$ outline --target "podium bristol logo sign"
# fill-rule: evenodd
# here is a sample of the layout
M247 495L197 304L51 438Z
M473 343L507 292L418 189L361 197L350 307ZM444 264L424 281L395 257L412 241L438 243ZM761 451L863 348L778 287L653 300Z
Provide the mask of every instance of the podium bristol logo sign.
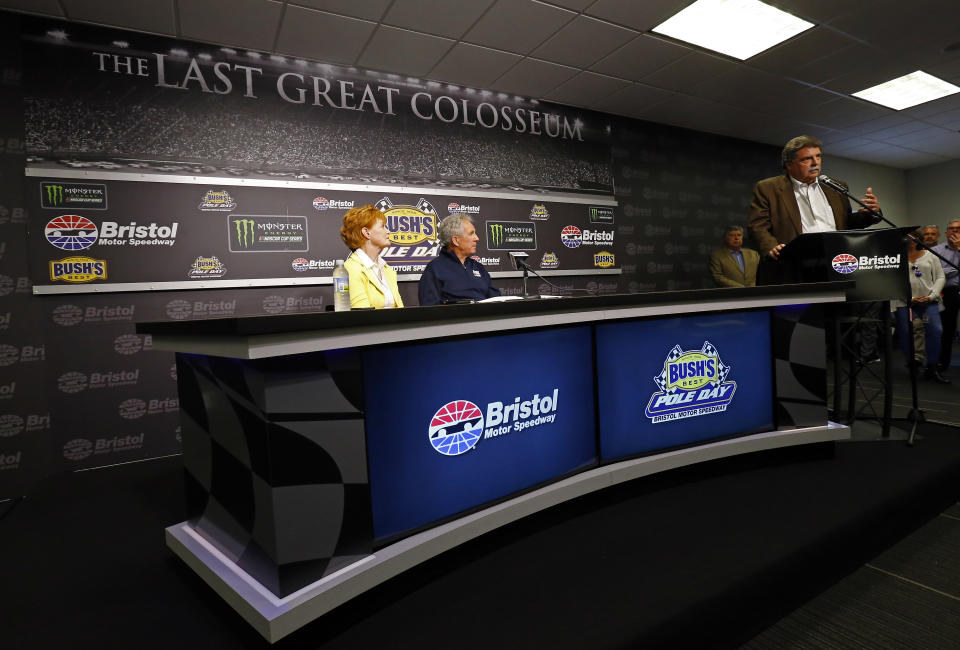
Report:
M428 431L428 438L432 447L439 453L449 456L460 455L475 448L480 439L494 438L527 430L555 422L557 415L559 388L554 388L552 393L544 395L537 393L524 401L519 395L510 402L493 401L487 404L485 414L476 403L466 400L453 400L443 405L433 416Z
M831 265L836 272L843 274L849 274L855 272L858 268L858 261L856 257L849 254L843 253L835 256L831 261Z
M700 350L683 350L675 344L665 359L663 369L659 375L653 378L660 390L652 394L644 413L654 424L722 412L731 404L736 388L736 382L727 380L731 368L723 363L716 348L706 340Z
M465 400L455 400L444 405L434 414L429 427L429 440L434 449L443 455L454 456L464 453L475 447L483 432L484 420L482 412L476 404Z

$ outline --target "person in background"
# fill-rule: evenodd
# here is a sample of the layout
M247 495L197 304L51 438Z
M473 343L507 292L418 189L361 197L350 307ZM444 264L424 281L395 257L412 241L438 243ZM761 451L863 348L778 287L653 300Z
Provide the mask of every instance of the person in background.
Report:
M441 247L439 255L427 265L420 279L418 291L420 305L425 306L467 300L477 301L500 295L500 291L493 287L489 274L480 262L472 257L476 252L478 238L473 222L468 216L461 214L453 214L443 219L438 226L438 237Z
M933 247L938 245L940 233L937 225L929 225L922 227L920 231L923 244L928 247Z
M403 304L398 289L396 272L380 256L382 251L390 245L385 214L371 205L350 209L344 216L340 232L342 240L353 251L344 263L344 268L348 271L351 308L401 308Z
M960 284L957 269L946 262L939 260L945 276L945 283L942 290L942 300L943 310L941 316L943 331L938 365L941 375L950 369L954 339L956 335L960 308ZM960 219L954 219L946 225L946 242L935 246L931 249L954 265L960 265Z
M909 349L909 344L913 334L911 325L913 321L922 319L924 323L926 354L925 378L944 384L950 384L950 380L942 376L938 369L938 364L942 331L939 296L946 280L938 258L923 249L918 248L914 240L910 238L908 245L909 277L912 297L910 305L898 300L891 300L891 310L895 312L899 339L905 357L909 363L913 362ZM920 230L916 230L912 236L921 237Z
M759 263L759 254L752 249L742 248L743 240L743 229L739 226L731 225L726 228L723 247L716 250L711 254L709 265L710 270L717 285L723 287L747 287L756 286L757 271Z

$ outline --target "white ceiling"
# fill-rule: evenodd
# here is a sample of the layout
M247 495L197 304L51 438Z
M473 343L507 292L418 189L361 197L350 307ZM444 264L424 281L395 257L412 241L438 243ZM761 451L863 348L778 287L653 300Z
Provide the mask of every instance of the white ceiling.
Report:
M0 7L68 19L401 74L557 102L776 145L804 132L822 138L831 154L907 170L960 158L960 94L897 112L851 97L851 93L918 69L960 85L960 5L952 0L778 0L770 3L814 23L816 27L743 63L652 35L650 30L693 0L295 0L0 0Z

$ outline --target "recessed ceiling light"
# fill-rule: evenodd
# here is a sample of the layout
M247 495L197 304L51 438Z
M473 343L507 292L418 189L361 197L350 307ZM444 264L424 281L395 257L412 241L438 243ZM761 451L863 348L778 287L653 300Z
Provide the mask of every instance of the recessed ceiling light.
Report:
M742 60L749 58L814 26L813 24L756 0L698 0L656 27L652 31Z
M920 70L855 93L853 96L897 110L901 110L956 93L960 92L960 88Z

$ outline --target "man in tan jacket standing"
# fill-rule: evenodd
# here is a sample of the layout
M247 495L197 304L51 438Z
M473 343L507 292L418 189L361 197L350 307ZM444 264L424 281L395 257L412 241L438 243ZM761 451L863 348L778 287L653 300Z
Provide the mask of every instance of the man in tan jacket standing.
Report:
M711 255L709 266L714 279L718 286L725 287L745 287L756 286L757 271L759 263L759 255L756 250L742 248L743 238L743 229L738 226L727 226L724 238L724 246L714 251Z

